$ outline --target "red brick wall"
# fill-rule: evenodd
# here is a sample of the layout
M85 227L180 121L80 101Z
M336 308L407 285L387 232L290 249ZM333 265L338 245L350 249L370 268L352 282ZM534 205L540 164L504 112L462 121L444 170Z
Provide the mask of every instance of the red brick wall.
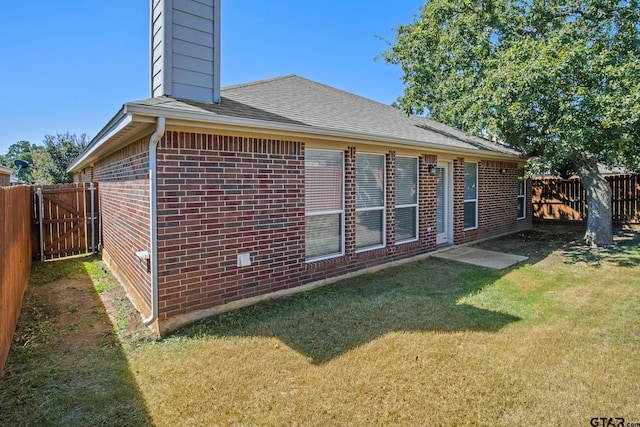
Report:
M149 159L148 160L150 135L136 141L102 159L95 164L93 173L95 180L99 182L105 181L127 181L143 179L148 179Z
M437 219L437 175L428 173L428 166L437 164L437 156L424 154L419 159L419 232L421 247L432 250L436 247Z
M350 258L355 256L356 248L356 158L355 160L356 151L355 147L348 147L345 152L345 180L344 184L345 192L344 196L345 212L345 255ZM311 271L321 268L325 264L327 269L331 269L335 261L328 261L321 264L312 265Z
M473 239L467 237L464 228L464 158L456 158L453 162L453 240L454 244L459 244Z
M304 177L303 144L295 142L171 132L167 132L158 150L159 316L160 320L276 291L298 286L304 264ZM252 266L237 267L237 255L249 252Z
M532 228L532 215L530 203L531 197L530 182L527 187L527 218L517 220L517 197L519 170L517 163L486 160L478 161L478 229L464 231L464 219L463 215L464 203L464 159L460 158L454 162L454 212L454 243L458 244L495 236L501 234Z
M89 166L84 168L79 172L74 174L73 179L74 177L74 182L79 183L87 183L94 182L94 168L93 166Z
M150 309L150 275L147 271L146 262L140 261L135 255L135 251L150 250L148 155L149 136L118 151L96 163L93 169L94 179L100 183L99 194L103 251L105 252L105 258L121 280L136 304L146 315Z
M396 248L395 247L395 159L396 155L395 151L391 150L385 155L386 174L385 178L386 192L386 242L390 253L394 253Z
M419 236L418 241L394 245L395 151L386 153L387 225L387 244L385 248L357 253L355 246L356 201L355 174L356 147L345 147L345 256L311 263L305 263L304 232L304 143L297 142L168 131L158 146L158 224L159 318L162 322L174 317L298 286L431 251L436 248L436 175L428 173L428 165L437 163L437 157L426 152L419 156ZM134 251L149 248L148 137L119 150L96 164L93 171L95 180L99 182L104 248L132 295L148 310L150 277L145 264L135 257ZM516 220L517 164L482 160L478 167L479 225L477 230L463 231L464 158L453 161L454 189L454 242L462 243L531 226L531 211L526 220ZM237 255L250 253L252 265L237 267Z

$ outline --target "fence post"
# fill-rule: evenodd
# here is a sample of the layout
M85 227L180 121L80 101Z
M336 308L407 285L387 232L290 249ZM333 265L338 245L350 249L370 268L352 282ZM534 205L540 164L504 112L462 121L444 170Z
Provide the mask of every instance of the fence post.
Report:
M39 187L36 192L38 197L38 212L39 220L38 218L39 226L39 231L40 253L40 260L45 262L44 255L44 235L43 220L44 216L43 205L43 200L42 189L43 188Z

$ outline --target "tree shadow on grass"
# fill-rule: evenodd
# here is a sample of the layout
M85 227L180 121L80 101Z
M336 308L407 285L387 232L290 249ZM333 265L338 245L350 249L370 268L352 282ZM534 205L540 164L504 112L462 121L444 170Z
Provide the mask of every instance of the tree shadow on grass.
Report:
M496 271L443 260L427 259L422 261L339 282L316 290L260 304L209 318L179 331L174 335L187 337L202 336L261 336L277 338L317 364L322 364L390 332L399 331L435 331L439 332L478 331L494 332L521 319L509 313L499 312L460 303L463 297L477 293L510 270ZM570 263L585 260L591 262L613 262L621 266L636 266L640 261L640 237L637 231L617 230L615 247L594 251L580 245L585 227L577 226L559 227L553 226L516 233L476 245L482 248L529 256L527 263L534 264L554 253L561 252Z
M511 253L528 257L526 264L534 264L546 258L556 251L581 245L581 241L584 235L585 227L581 225L573 226L566 226L552 225L554 226L539 227L510 234L476 244L474 246L484 249L507 253Z
M615 245L611 247L597 248L593 248L581 245L575 245L564 250L564 253L570 263L585 263L596 267L604 263L610 263L620 267L632 268L640 265L640 234L638 231L629 229L619 229L614 232L614 239Z
M561 253L565 258L567 263L585 263L596 267L601 263L610 263L622 267L632 267L640 265L640 231L628 228L617 228L614 232L614 246L606 248L594 248L584 245L583 239L586 226L582 224L576 225L552 225L542 226L494 239L475 245L480 248L522 255L529 257L526 263L534 264L544 259L555 252Z
M83 262L74 259L69 260L35 264L25 297L20 318L6 367L4 378L0 379L0 425L23 426L42 425L87 426L106 425L110 426L153 425L150 418L115 331Z
M432 331L445 332L468 331L485 331L494 332L519 319L515 316L459 303L461 297L477 292L500 277L500 272L434 259L421 261L339 282L319 289L264 303L209 318L179 331L175 335L188 337L217 336L256 336L275 337L317 364L322 364L388 333L398 331Z

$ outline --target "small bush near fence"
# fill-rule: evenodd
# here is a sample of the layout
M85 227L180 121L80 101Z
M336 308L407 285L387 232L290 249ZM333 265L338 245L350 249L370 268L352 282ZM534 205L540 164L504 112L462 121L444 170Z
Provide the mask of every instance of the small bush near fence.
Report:
M20 312L22 301L31 270L31 196L31 188L27 186L20 186L16 187L0 187L0 377L2 374Z
M535 219L550 220L586 221L588 210L585 193L580 179L576 178L569 179L548 178L532 180L532 195L533 215ZM611 186L612 194L612 220L617 222L634 223L640 223L640 179L638 175L632 174L604 176Z

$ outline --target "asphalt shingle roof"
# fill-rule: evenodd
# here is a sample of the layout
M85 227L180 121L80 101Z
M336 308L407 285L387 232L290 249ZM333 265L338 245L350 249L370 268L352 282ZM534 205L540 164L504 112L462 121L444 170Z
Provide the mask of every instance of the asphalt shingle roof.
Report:
M177 99L163 96L130 103L136 105L161 107L182 112L210 113L214 116L224 116L236 118L249 119L338 131L363 133L378 137L410 141L415 144L435 144L452 149L458 148L517 155L516 151L490 141L471 136L462 131L420 116L409 116L396 108L344 91L294 75L288 75L271 79L236 85L221 88L221 100L219 104Z

